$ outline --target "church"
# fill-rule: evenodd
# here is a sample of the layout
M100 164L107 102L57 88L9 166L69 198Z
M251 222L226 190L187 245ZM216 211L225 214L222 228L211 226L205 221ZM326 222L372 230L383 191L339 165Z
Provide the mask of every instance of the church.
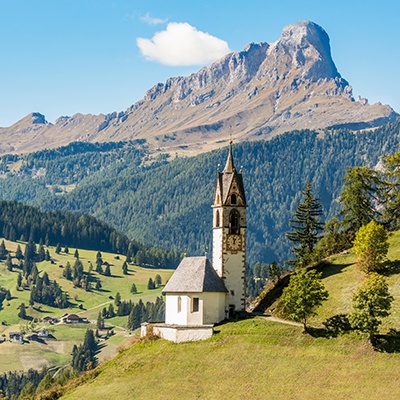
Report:
M234 317L245 310L246 237L246 199L241 171L237 171L234 162L232 148L232 142L230 142L228 157L223 172L218 171L214 201L212 206L213 220L213 232L212 265L206 256L200 257L185 257L180 264L164 288L163 293L166 297L166 313L165 324L156 324L152 325L153 333L165 339L180 342L194 340L205 340L213 335L213 325L226 319ZM147 334L148 325L143 324L141 335Z

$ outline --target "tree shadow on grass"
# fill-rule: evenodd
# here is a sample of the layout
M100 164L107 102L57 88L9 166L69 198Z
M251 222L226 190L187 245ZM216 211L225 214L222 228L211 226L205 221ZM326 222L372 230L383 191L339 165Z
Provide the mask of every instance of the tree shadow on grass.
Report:
M332 331L329 330L325 328L319 327L321 328L312 327L308 326L306 331L304 333L308 334L313 337L316 338L330 338L335 337L335 336Z
M338 337L338 336L349 332L353 329L346 314L338 314L329 318L322 323L325 326L320 328L308 327L307 329L307 333L314 337L320 337L329 338Z
M353 263L337 264L324 263L323 265L318 265L316 269L320 272L322 272L322 278L325 278L338 274L342 272L342 270L351 265Z
M378 334L373 336L371 342L373 347L375 351L390 353L400 353L400 331L395 329L391 329L385 334Z
M400 260L395 260L391 261L389 260L385 262L383 267L380 273L385 276L389 276L393 275L400 274Z

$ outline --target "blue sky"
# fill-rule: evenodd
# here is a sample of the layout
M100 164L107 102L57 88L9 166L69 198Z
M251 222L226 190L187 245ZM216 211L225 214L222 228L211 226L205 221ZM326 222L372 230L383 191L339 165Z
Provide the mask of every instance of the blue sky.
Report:
M72 115L78 112L97 114L123 110L142 98L146 90L172 76L187 75L200 69L224 52L242 50L247 43L265 41L271 43L278 39L284 26L302 20L310 20L322 26L330 36L333 58L340 73L353 87L354 97L360 95L369 99L370 103L380 101L391 105L396 111L400 112L399 48L400 32L399 24L400 2L394 0L382 1L358 0L337 1L259 0L202 1L178 0L0 0L0 126L9 126L31 112L42 112L51 123L61 115ZM171 40L178 40L179 44L170 47ZM169 50L173 47L176 51L172 58ZM188 65L192 59L197 65Z

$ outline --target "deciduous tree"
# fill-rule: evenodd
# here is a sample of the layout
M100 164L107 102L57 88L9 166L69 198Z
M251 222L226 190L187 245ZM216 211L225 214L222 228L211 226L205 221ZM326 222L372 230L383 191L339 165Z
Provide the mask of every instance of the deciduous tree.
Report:
M382 318L386 317L390 314L389 312L393 298L389 292L388 284L385 278L376 273L370 273L353 296L353 311L350 317L350 321L353 327L361 331L369 334L370 341L373 337L373 335L377 333Z
M383 227L372 220L366 225L361 227L357 233L354 242L354 250L357 255L359 267L366 273L375 272L381 269L389 248L388 237L386 232Z
M294 321L302 323L306 333L307 331L307 322L308 318L316 314L315 310L322 304L322 302L328 298L328 293L325 289L321 281L321 274L313 270L300 269L291 276L289 284L284 290L280 300L279 309L282 315Z

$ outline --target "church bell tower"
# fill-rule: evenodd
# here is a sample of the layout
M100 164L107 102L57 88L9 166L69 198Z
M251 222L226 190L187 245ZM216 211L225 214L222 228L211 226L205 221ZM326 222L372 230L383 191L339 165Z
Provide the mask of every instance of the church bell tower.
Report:
M234 163L232 151L232 142L230 142L229 152L225 167L223 172L218 172L213 208L213 244L212 261L213 267L223 280L228 291L226 298L226 310L227 316L232 317L236 312L245 310L245 282L246 260L246 201L242 177L242 174L237 172Z

